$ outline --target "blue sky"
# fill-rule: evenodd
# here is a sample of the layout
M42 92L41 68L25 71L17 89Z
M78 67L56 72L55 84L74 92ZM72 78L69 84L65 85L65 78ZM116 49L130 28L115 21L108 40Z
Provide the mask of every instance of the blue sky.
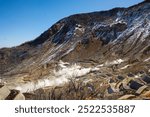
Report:
M40 34L46 30L52 25L59 20L65 17L73 14L91 12L96 11L107 10L116 7L127 7L138 3L144 0L0 0L0 48L3 47L10 47L15 46L27 41L32 40L39 36Z

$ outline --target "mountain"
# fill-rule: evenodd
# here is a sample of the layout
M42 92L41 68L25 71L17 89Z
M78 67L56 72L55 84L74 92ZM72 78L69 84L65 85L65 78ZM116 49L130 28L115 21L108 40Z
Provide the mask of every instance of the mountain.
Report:
M146 87L142 91L149 91L148 86L150 78L150 15L150 3L148 0L128 8L116 8L106 11L78 14L73 15L60 20L34 40L25 43L19 46L11 48L4 48L0 49L0 76L2 84L6 85L11 90L18 90L23 93L30 93L46 87L63 87L62 90L69 88L65 85L70 81L67 79L72 79L76 82L85 83L84 87L88 88L87 84L98 90L99 94L104 94L101 98L94 96L92 99L116 99L129 93L131 97L138 98L135 94L138 89L144 86ZM88 92L83 99L89 99ZM62 99L71 99L71 96L67 98L59 98ZM95 87L99 82L100 86ZM142 80L146 77L146 81ZM123 89L119 88L123 85ZM50 91L51 88L46 89ZM120 83L118 87L118 82ZM140 93L139 95L144 95Z

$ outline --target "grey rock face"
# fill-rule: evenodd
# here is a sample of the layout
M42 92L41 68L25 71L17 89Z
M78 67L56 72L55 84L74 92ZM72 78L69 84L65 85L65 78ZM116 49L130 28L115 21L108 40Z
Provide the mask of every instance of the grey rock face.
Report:
M126 89L138 90L138 89L146 84L141 83L135 81L135 77L142 78L144 83L149 83L150 55L150 2L146 1L128 8L115 8L107 11L103 11L90 13L78 14L67 17L59 21L35 39L31 41L25 43L19 46L11 48L4 48L0 49L0 75L6 83L11 84L11 87L15 87L17 83L23 84L26 83L24 86L39 79L47 78L54 76L54 70L56 70L58 61L62 60L63 61L69 63L68 66L62 65L63 67L67 68L70 64L74 64L76 63L80 65L91 69L94 66L98 66L101 68L95 68L101 70L101 73L94 72L90 77L94 79L98 77L103 78L106 83L108 78L111 85L112 83L112 87L105 87L111 95L117 92ZM10 92L6 87L2 90L3 86L0 90L0 96L2 95L1 99L5 99L8 94L11 94L6 98L15 99L24 99L24 96L16 90ZM124 83L128 76L133 80L128 84ZM135 75L140 71L144 71L141 76ZM138 92L139 93L146 89L141 88ZM118 79L112 79L117 76L118 76ZM143 77L143 74L148 77ZM19 86L17 89L21 89ZM123 80L120 84L119 82ZM117 82L118 84L114 84Z

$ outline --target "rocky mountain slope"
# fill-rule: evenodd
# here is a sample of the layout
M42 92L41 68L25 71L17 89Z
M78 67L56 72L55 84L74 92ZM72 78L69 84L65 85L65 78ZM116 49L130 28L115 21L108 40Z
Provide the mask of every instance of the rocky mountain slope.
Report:
M42 89L49 94L54 94L53 88L57 90L55 98L53 96L49 99L119 99L117 98L124 99L120 96L125 96L125 98L144 99L150 98L150 96L145 98L145 92L149 91L150 71L150 3L148 0L128 8L116 8L106 11L94 12L92 13L78 14L67 17L59 21L46 31L34 40L25 43L19 46L11 48L4 48L0 49L0 77L2 85L7 86L8 89L13 91L16 90L26 95L26 99L32 92L34 96L28 99L39 99L36 92ZM57 94L64 95L70 88L70 92L70 97L67 96L61 97ZM75 88L74 89L70 86L70 82L74 85L80 84L81 87ZM42 92L45 97L47 97L44 92ZM75 97L71 97L73 93Z

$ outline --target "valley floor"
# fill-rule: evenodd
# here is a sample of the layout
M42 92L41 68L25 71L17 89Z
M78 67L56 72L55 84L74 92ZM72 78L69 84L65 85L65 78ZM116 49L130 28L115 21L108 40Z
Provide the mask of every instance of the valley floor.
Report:
M116 60L110 61L100 64L96 64L90 65L80 63L76 64L71 64L66 62L60 61L56 65L55 69L45 68L50 70L53 73L43 76L42 78L34 80L26 81L23 79L28 76L23 75L17 76L19 77L14 76L14 79L11 75L11 80L9 80L8 76L1 81L2 85L0 91L0 95L1 99L15 99L16 96L21 94L21 97L18 99L24 99L45 100L49 99L52 100L56 99L57 100L62 100L75 99L80 100L115 99L150 99L150 68L149 59L142 60L144 62L139 61L135 61L131 63L125 59L118 59ZM1 90L4 86L6 87L4 91ZM7 96L2 94L7 92Z

